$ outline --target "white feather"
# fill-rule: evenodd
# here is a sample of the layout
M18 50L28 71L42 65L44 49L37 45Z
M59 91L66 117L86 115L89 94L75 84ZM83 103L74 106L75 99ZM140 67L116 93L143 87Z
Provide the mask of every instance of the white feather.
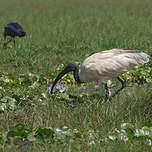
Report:
M80 76L80 80L83 82L87 82L96 81L100 80L102 82L106 82L109 80L113 79L126 72L133 68L135 66L139 64L143 64L148 62L149 60L149 55L146 55L148 54L141 52L136 51L138 50L132 50L114 49L110 49L112 50L108 50L97 53L94 54L85 59L81 67Z

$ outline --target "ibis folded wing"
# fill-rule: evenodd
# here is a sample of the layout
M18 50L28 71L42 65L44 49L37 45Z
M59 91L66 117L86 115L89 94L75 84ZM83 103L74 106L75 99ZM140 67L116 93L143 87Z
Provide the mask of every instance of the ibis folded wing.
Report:
M123 73L127 72L135 66L139 64L143 64L148 62L149 60L149 55L146 55L148 54L142 52L138 52L135 50L129 50L117 49L113 49L111 50L104 51L102 52L96 53L87 58L83 63L81 68L80 77L81 81L85 82L96 81L101 80L99 81L105 82L112 79L117 77Z

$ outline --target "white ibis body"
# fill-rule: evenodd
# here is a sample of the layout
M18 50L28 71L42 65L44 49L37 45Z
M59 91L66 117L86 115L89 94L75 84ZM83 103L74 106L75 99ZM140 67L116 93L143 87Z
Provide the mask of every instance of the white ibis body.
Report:
M53 93L53 89L57 82L67 73L72 71L74 76L75 81L78 83L83 83L95 81L99 81L104 83L105 85L106 93L106 97L109 98L109 89L107 85L107 80L118 79L121 83L122 85L120 89L117 90L113 96L117 94L125 87L125 83L119 76L124 73L130 70L137 65L147 63L149 60L149 55L143 52L139 52L136 50L132 50L114 49L110 49L112 50L108 50L93 54L87 58L83 61L80 71L80 75L79 72L78 67L75 63L71 63L67 65L63 71L58 75L53 83L51 90L51 93Z
M4 33L4 39L5 41L7 36L11 37L11 39L7 42L4 43L4 48L6 48L7 44L13 40L14 44L15 47L15 37L24 37L26 34L26 32L25 32L20 24L15 22L10 22L12 23L9 23L5 26L4 31L3 35Z

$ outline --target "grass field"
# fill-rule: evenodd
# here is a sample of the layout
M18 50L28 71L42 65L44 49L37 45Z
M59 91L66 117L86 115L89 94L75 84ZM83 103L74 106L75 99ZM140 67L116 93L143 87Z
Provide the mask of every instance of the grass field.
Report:
M113 48L136 49L143 50L152 56L152 0L61 0L10 0L0 0L0 13L1 17L0 28L1 41L0 52L0 80L1 84L0 89L0 109L1 113L0 118L0 151L66 151L72 151L93 152L97 151L110 152L121 152L125 151L132 152L148 152L152 150L151 145L146 143L151 141L152 137L151 135L143 137L139 140L132 137L127 137L131 140L125 141L119 138L110 140L109 136L114 135L120 131L122 123L130 123L136 128L141 128L144 126L152 127L152 110L152 86L150 82L143 85L139 85L131 83L132 87L128 87L110 102L104 101L104 93L101 84L101 88L95 84L85 85L80 87L76 85L70 75L63 80L67 89L66 93L61 94L56 91L56 95L50 96L48 92L48 85L55 77L61 69L61 64L65 65L72 61L80 63L90 54L104 50ZM26 37L21 39L17 39L17 45L15 49L11 43L5 51L3 48L3 37L2 37L4 26L10 21L16 21L20 23L27 33ZM58 135L56 130L53 142L48 130L49 126L54 129L64 127L65 125L69 128L66 136L64 131ZM35 133L38 128L45 128L44 132L40 130L41 138L37 139ZM18 134L13 132L17 124L24 126ZM96 85L98 92L94 93L90 90ZM31 132L25 137L25 132ZM85 88L89 88L87 94ZM148 68L152 71L149 63ZM24 128L30 129L28 131ZM33 73L34 75L28 74Z

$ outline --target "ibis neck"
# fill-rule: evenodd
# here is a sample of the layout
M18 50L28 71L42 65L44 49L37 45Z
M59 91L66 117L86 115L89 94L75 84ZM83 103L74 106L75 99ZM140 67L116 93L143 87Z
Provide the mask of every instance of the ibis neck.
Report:
M75 81L79 84L82 83L79 76L78 68L76 68L73 72L74 77Z

